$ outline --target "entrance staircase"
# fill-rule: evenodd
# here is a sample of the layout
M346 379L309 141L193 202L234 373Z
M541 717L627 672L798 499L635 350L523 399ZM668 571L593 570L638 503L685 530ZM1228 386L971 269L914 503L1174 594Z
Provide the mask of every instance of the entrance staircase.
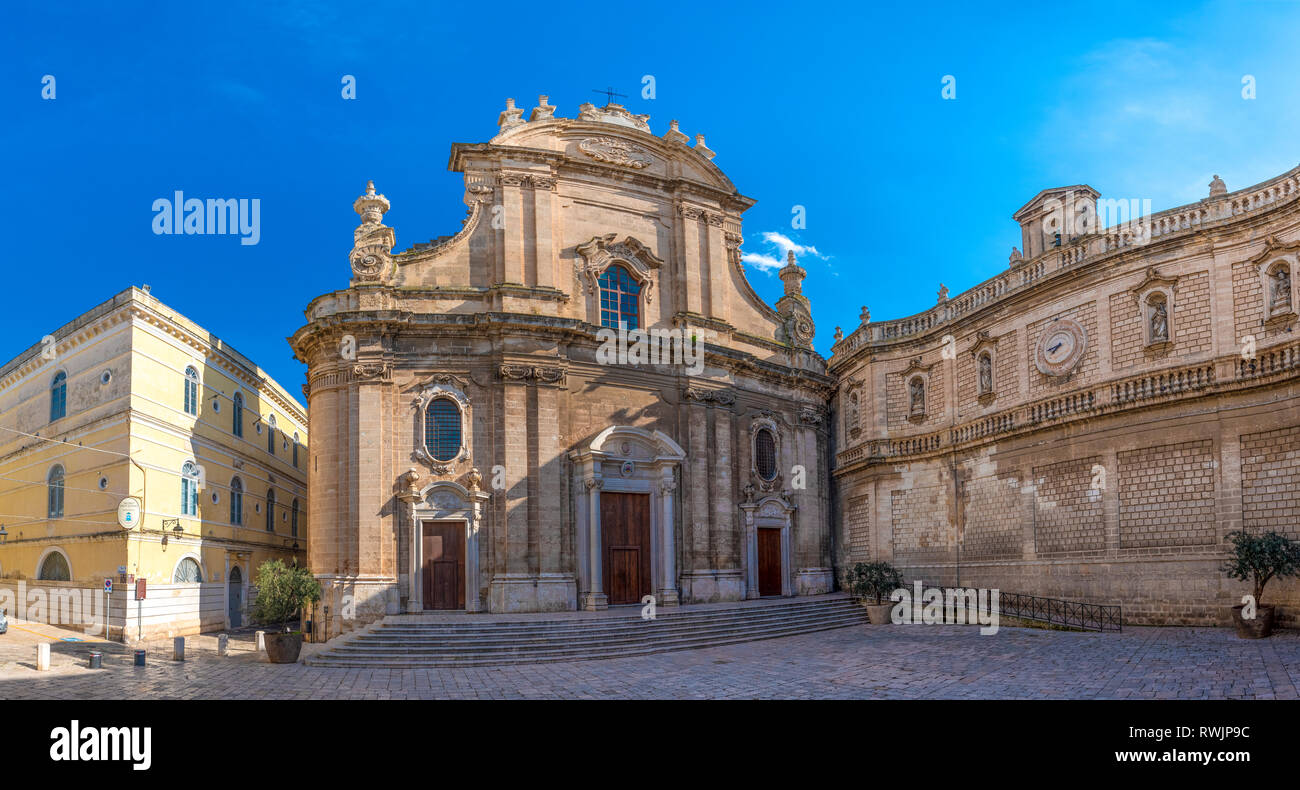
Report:
M865 610L845 594L832 594L813 597L660 608L654 620L642 619L640 606L595 613L579 612L525 616L475 614L393 615L367 630L348 636L304 660L306 664L323 667L411 668L502 665L604 659L716 646L809 633L866 624Z

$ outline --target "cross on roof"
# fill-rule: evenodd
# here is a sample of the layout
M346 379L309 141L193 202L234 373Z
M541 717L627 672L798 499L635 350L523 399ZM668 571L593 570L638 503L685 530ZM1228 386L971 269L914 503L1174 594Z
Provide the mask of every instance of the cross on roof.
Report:
M608 94L608 103L614 103L614 97L619 97L626 98L626 95L615 92L611 86L605 90L593 89L592 92Z

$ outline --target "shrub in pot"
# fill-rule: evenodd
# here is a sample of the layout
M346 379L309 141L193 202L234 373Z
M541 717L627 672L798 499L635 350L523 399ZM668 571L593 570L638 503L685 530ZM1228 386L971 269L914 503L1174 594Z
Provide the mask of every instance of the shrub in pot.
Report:
M889 594L903 585L902 574L886 561L872 563L857 563L846 574L847 587L854 596L858 597L868 612L870 623L882 625L890 623L890 612L895 604L887 601Z
M1255 617L1248 617L1249 609L1245 604L1232 607L1232 617L1238 636L1242 638L1261 638L1271 635L1275 615L1274 607L1263 605L1263 592L1268 582L1275 578L1284 578L1300 575L1300 544L1274 531L1253 535L1241 530L1235 530L1226 536L1232 545L1229 556L1221 570L1231 578L1253 583Z
M286 565L278 559L260 564L256 576L257 595L253 605L253 617L259 623L270 626L264 635L265 647L269 661L273 663L294 663L298 660L303 638L302 632L289 630L288 624L308 606L320 600L322 592L319 583L308 570L295 564Z

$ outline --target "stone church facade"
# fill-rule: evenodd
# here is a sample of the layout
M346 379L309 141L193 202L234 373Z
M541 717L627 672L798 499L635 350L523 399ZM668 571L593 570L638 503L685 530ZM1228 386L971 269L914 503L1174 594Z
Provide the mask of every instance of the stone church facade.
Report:
M559 118L543 96L528 118L509 100L492 141L453 145L448 169L463 174L467 215L459 232L394 253L396 232L382 223L390 203L371 186L357 200L350 287L314 298L290 344L308 366L310 565L323 583L326 636L395 613L445 609L478 612L593 610L655 598L659 605L826 593L855 561L890 560L914 580L1123 605L1127 622L1220 622L1245 589L1218 572L1228 531L1275 529L1300 538L1300 344L1292 279L1300 262L1300 169L1232 193L1216 176L1206 200L1124 223L1101 223L1099 194L1085 185L1045 190L1014 214L1023 234L1005 272L955 297L941 286L935 307L907 318L837 329L829 362L813 351L811 309L794 256L779 273L786 293L771 307L750 288L740 258L742 213L752 205L715 165L701 135L694 143L673 124L661 138L621 105L582 105L577 118ZM1296 584L1273 584L1272 603L1300 603Z
M828 402L834 387L823 358L813 351L811 309L799 286L806 273L793 259L780 271L786 294L770 307L748 285L740 259L741 215L751 204L715 165L701 135L693 143L673 125L662 138L651 134L647 120L617 105L583 105L577 118L559 118L543 97L528 119L510 101L491 142L453 145L449 168L464 176L467 215L459 232L394 254L395 231L382 223L390 202L370 186L354 205L358 215L350 287L315 298L290 343L309 368L306 392L314 438L308 478L314 521L308 561L324 585L331 631L394 613L442 609L495 612L594 610L655 596L659 605L822 593L833 589Z
M1248 588L1220 573L1227 532L1275 530L1300 539L1300 341L1293 279L1300 262L1299 168L1258 185L1232 193L1216 175L1205 200L1107 228L1097 221L1098 193L1084 185L1044 191L1018 211L1024 250L1014 249L1007 271L953 298L942 287L935 307L905 319L871 322L865 307L860 325L835 341L828 369L836 377L834 473L838 527L837 566L874 558L892 561L911 579L1121 605L1126 622L1209 624L1223 621ZM1300 592L1295 582L1273 582L1264 595L1292 620Z

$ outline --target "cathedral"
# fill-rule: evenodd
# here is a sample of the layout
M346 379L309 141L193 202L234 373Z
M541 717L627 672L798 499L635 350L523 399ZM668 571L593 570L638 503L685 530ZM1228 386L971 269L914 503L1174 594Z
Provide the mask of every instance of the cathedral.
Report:
M353 205L361 221L354 234L349 287L315 298L306 309L307 322L289 341L308 369L307 398L314 432L308 480L314 520L308 561L325 588L326 629L337 630L397 613L447 609L474 612L597 610L654 598L658 605L820 594L834 589L828 403L834 389L823 358L813 350L814 324L801 285L806 273L792 257L780 272L785 295L769 306L751 288L741 262L741 214L752 205L717 166L701 135L692 141L673 124L663 137L652 135L647 119L616 104L582 105L576 118L560 118L543 96L527 118L510 100L489 143L452 145L449 168L463 175L467 215L458 233L395 252L395 231L382 222L391 203L370 184Z
M490 142L452 145L449 168L463 176L467 215L459 232L397 252L387 198L370 185L358 199L349 287L314 298L290 343L308 367L310 565L323 584L325 637L390 614L439 610L496 613L602 609L654 599L661 606L827 593L854 562L889 560L912 582L983 587L1053 598L1123 605L1126 622L1222 623L1243 589L1219 572L1229 531L1273 529L1300 538L1300 351L1293 277L1300 262L1300 168L1234 193L1216 176L1203 200L1157 213L1105 223L1097 210L1117 206L1086 185L1045 189L1013 214L1021 239L999 274L957 295L940 285L935 305L913 316L873 322L866 307L847 333L836 327L829 361L813 351L814 324L793 254L779 273L785 294L770 306L753 291L741 262L741 216L752 204L715 165L701 135L691 141L674 120L662 137L620 104L581 105L576 118L561 118L543 96L527 116L509 100ZM1295 582L1278 582L1269 595L1285 608L1300 601Z

